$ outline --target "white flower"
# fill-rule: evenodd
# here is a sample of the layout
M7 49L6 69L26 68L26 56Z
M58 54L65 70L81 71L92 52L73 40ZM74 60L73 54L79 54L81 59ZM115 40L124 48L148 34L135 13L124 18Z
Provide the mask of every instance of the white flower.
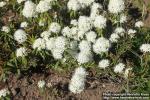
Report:
M27 49L24 47L20 47L22 48L18 48L16 51L16 56L19 57L23 57L27 55Z
M0 3L0 7L4 7L6 4L6 2L2 1Z
M53 44L47 44L48 50L49 48L52 52L54 58L57 59L62 59L63 55L64 52L68 43L66 38L62 36L57 37L54 41L54 46ZM50 41L48 42L47 43L51 42L52 43L53 43L53 41Z
M107 19L103 16L99 15L100 16L96 16L94 22L94 26L97 28L102 29L106 27L106 23Z
M136 30L130 29L128 31L128 35L132 36L131 37L131 38L135 36Z
M80 16L78 20L78 27L80 31L86 32L92 29L93 25L92 26L92 21L90 17L82 16Z
M46 1L41 0L37 6L36 5L36 10L38 13L42 13L47 11L52 8L51 7L50 3L47 3Z
M74 20L71 20L70 24L74 26L77 26L78 25L78 21L76 19L72 19Z
M68 26L66 27L64 27L61 32L63 36L70 37L71 38L72 37L71 30Z
M9 90L5 88L3 89L1 89L0 92L0 98L5 97L10 94Z
M49 50L53 50L53 49L55 46L55 38L51 37L53 38L48 39L46 42L46 49Z
M127 79L129 75L129 72L133 69L131 68L127 68L126 70L125 68L124 77Z
M125 64L121 63L120 63L116 65L114 69L114 72L117 73L122 73L124 68L125 68Z
M111 35L109 39L111 42L116 42L114 43L118 42L118 41L120 38L118 34L115 33L111 34Z
M90 52L87 53L81 52L77 55L77 60L79 64L82 64L87 63L93 60L93 54Z
M51 33L49 31L45 31L41 33L41 37L46 40L48 40L49 36L50 38Z
M109 0L108 10L112 13L118 13L122 12L125 8L125 5L124 0Z
M78 0L81 5L83 8L91 5L95 0Z
M77 68L75 69L75 73L73 75L71 79L71 81L69 85L69 90L74 93L80 93L84 90L85 86L86 77L87 73L85 69L82 67Z
M98 38L93 46L93 51L98 54L105 53L103 52L108 52L108 51L111 46L111 44L109 40L103 37L99 37L101 38Z
M76 39L74 40L78 40L78 31L79 31L77 27L73 27L72 26L71 31L70 35L71 33L70 38Z
M77 36L77 40L83 39L85 34L85 32L81 30L82 31L78 31Z
M3 26L1 30L2 31L8 33L10 32L10 28L7 26Z
M145 53L150 52L150 44L142 44L140 47L141 52Z
M27 22L22 22L20 26L20 27L25 28L29 25L28 24Z
M69 0L67 4L67 6L69 10L78 11L81 7L80 2L79 4L78 0Z
M57 59L62 59L63 57L63 52L65 52L60 49L56 49L58 48L54 49L53 48L52 52L54 59L59 60Z
M64 51L66 48L66 46L68 43L66 38L62 36L60 36L56 38L55 41L55 48L60 49L62 49Z
M103 8L101 4L99 3L94 2L91 7L91 12L98 12L98 10Z
M27 36L25 31L21 29L18 29L14 34L14 39L20 44L26 41L27 40Z
M40 88L44 88L46 84L47 83L43 80L39 80L41 81L38 81L38 87Z
M34 50L35 49L36 49L40 51L40 50L45 49L46 45L46 43L44 39L40 38L39 38L35 40L32 46Z
M108 59L104 59L100 61L98 67L103 68L104 69L110 65L110 61Z
M122 27L118 27L115 29L115 33L116 33L121 36L124 36L125 31Z
M25 0L17 0L17 1L19 4L23 2L23 1L27 1Z
M91 43L85 40L82 40L79 44L79 48L81 52L85 52L83 53L87 54L90 52L91 52Z
M103 8L101 4L97 3L94 2L91 7L91 11L90 16L92 19L96 19L94 18L99 15L99 10Z
M96 40L97 34L93 31L88 32L86 33L86 37L87 41L92 42L94 43Z
M59 33L61 29L61 28L60 24L56 23L57 22L52 22L50 26L49 27L49 31L55 33Z
M22 11L23 15L24 16L28 18L35 17L36 15L36 4L35 4L31 1L26 1L24 5L24 7Z
M127 21L127 16L123 14L120 16L120 23L128 22Z
M144 23L142 21L138 21L135 23L135 27L139 27L139 28L144 26Z

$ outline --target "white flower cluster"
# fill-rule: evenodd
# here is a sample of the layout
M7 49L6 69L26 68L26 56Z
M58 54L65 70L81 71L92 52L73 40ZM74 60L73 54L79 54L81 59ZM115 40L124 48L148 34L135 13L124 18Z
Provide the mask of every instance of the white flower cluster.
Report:
M124 78L128 79L130 71L132 71L132 68L126 68L124 74Z
M55 39L56 38L53 37L49 38L46 42L46 49L49 50L53 50L55 43Z
M51 50L52 53L54 58L57 59L62 59L64 51L65 51L67 43L67 39L65 37L59 36L61 37L52 38L54 37L48 38L46 39L48 40L46 40L42 38L40 38L36 39L34 43L33 44L33 48L36 49L37 47L37 50L48 49L46 50Z
M70 24L74 26L77 26L78 25L78 21L76 19L72 19L74 20L71 20Z
M79 0L69 0L67 6L69 10L77 11L82 8L81 7L81 6L79 2L77 1Z
M124 0L109 0L108 10L112 13L114 13L114 14L122 12L125 8L125 4Z
M138 21L135 23L135 27L136 27L140 28L144 26L144 23L142 21Z
M81 9L91 5L95 0L69 0L67 6L69 10L77 11Z
M1 1L0 3L0 7L4 7L7 3L5 1Z
M120 16L120 23L124 23L127 22L127 16L123 14Z
M61 59L63 58L63 54L66 48L67 48L68 42L66 38L62 36L53 37L51 36L53 32L54 33L59 33L61 31L61 27L58 23L54 22L52 22L49 27L48 31L45 31L41 33L41 37L36 39L34 42L32 47L34 48L32 49L37 49L39 51L44 49L49 50L50 50L55 60L56 59Z
M100 10L103 9L102 5L98 3L96 3L94 2L91 7L91 11L90 16L92 19L93 21L95 18L96 17L100 14Z
M3 26L1 29L1 31L8 33L10 32L10 28L7 26Z
M26 28L28 25L28 23L26 22L22 22L20 25L21 28Z
M46 84L47 83L43 80L39 80L41 81L38 81L38 87L40 88L44 88L44 87Z
M150 44L142 44L140 48L141 52L145 53L149 53L150 51Z
M128 32L128 34L131 38L135 36L135 34L137 31L133 29L129 29Z
M111 44L109 40L103 37L99 37L101 38L98 38L93 46L93 50L96 54L100 54L103 53L108 52L110 47L111 47Z
M95 0L78 0L78 1L81 5L83 8L91 5Z
M67 39L65 37L61 36L60 36L56 38L51 51L52 53L54 58L57 59L62 59L64 51L65 51L67 43Z
M71 24L74 26L70 28L71 27L67 26L63 28L61 34L62 32L62 35L67 37L70 38L77 40L79 40L83 39L86 33L90 31L93 27L93 22L90 17L84 16L80 16L77 22L77 20L71 20Z
M36 5L36 10L38 13L42 13L48 11L50 8L51 10L51 4L49 3L45 0L41 0L37 6Z
M121 27L117 27L115 30L115 33L119 35L120 36L124 36L125 30L125 29Z
M80 64L86 63L93 60L93 55L91 51L91 43L85 40L82 40L79 45L80 52L77 57L77 60L79 63Z
M69 90L74 93L79 93L83 91L85 87L86 76L87 74L86 70L82 67L78 67L80 68L76 68L75 71L74 75L72 76L71 81L69 85Z
M43 38L39 38L35 40L32 47L34 48L32 49L36 49L40 51L41 50L46 48L46 42Z
M103 68L101 69L106 69L104 68L109 67L110 63L111 62L107 59L104 59L100 61L98 67Z
M35 4L31 1L26 1L24 5L24 7L22 11L24 17L25 16L27 18L35 17L37 15L36 10L36 4Z
M113 43L115 43L119 41L120 37L123 37L125 34L125 29L121 27L117 27L114 31L115 32L111 34L109 40Z
M16 56L19 57L23 57L27 55L27 49L25 47L21 47L17 49L16 52Z
M57 22L52 22L50 26L49 27L49 31L55 33L59 33L61 29L61 28L60 24L56 23Z
M94 43L96 40L97 34L93 31L88 32L86 33L86 37L87 41Z
M36 17L38 13L42 13L46 12L52 8L52 5L54 1L58 1L56 0L42 0L38 2L40 3L36 4L31 1L27 0L17 0L18 3L20 3L24 1L26 1L24 5L23 12L22 10L23 16L24 16L28 18L35 17Z
M117 41L121 38L120 37L118 34L114 33L112 33L109 39L111 42L116 42L114 43L119 42Z
M124 68L125 68L125 64L121 63L117 64L114 68L114 72L117 73L122 73Z
M2 89L0 91L0 98L5 97L10 94L9 90L6 88Z
M86 16L80 16L78 20L78 25L79 31L87 32L88 31L92 29L92 27L93 27L91 18Z
M98 16L96 16L94 22L94 26L97 28L102 29L106 27L106 23L107 19L104 17L100 15Z
M27 35L25 31L21 29L19 29L15 31L14 35L14 39L20 44L21 44L26 41L27 37Z
M43 32L42 32L40 36L44 39L47 40L50 38L51 34L51 32L49 31L45 31Z

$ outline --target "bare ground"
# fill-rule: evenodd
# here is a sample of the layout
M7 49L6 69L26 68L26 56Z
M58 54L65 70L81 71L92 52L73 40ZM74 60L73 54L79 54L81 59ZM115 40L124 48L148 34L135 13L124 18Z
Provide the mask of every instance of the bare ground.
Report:
M147 11L146 20L144 22L146 27L150 27L150 0L144 0L146 7L146 13Z
M11 93L11 96L12 100L102 100L102 93L105 92L121 92L122 88L122 80L118 81L118 79L114 80L113 80L107 76L97 77L98 78L91 76L87 76L87 80L86 87L85 91L84 91L80 94L76 94L76 95L72 93L68 90L68 85L71 77L71 73L70 75L65 75L56 73L48 72L50 73L43 74L39 74L35 73L30 75L26 75L21 77L17 77L17 76L13 74L9 75L9 77L6 82L7 83L1 83L0 86L1 86L0 89L4 88L5 87L9 89ZM45 80L46 82L46 86L44 92L43 92L38 88L37 84L39 80Z

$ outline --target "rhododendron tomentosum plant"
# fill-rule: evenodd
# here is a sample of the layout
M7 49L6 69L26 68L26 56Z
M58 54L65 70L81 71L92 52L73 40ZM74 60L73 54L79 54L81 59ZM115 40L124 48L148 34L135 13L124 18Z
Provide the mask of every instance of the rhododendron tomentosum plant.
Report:
M9 18L8 23L1 26L0 35L4 49L10 53L9 60L5 63L5 68L9 67L19 73L18 69L23 70L27 70L31 67L44 66L44 68L53 68L57 69L58 67L71 69L73 65L74 66L81 66L83 67L76 68L69 85L69 90L74 93L79 93L85 89L85 82L87 73L85 68L92 67L97 71L101 70L103 74L122 77L126 80L130 77L130 72L133 73L137 71L135 67L137 66L141 66L146 69L149 64L150 44L149 35L145 32L143 20L142 16L137 18L130 14L130 6L128 6L129 2L126 0L60 0L16 0L15 4L12 11L16 10L16 14L15 18ZM11 5L8 0L6 1L0 2L0 12L2 10L2 14L4 14L3 10L9 5ZM38 87L42 87L46 84L42 81L38 81ZM24 68L20 67L23 66Z

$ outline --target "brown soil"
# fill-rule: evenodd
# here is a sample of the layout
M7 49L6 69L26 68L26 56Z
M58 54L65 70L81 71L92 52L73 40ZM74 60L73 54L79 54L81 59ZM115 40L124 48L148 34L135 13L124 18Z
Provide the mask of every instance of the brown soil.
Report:
M12 100L102 100L102 93L105 92L120 92L122 89L121 81L110 79L112 78L108 78L108 76L99 77L97 78L90 76L87 77L86 89L80 94L76 94L76 95L72 93L68 90L68 86L71 76L72 75L63 75L59 73L59 74L55 72L56 73L48 72L50 73L42 74L37 74L35 73L31 75L26 75L22 77L17 78L17 76L12 74L10 75L5 84L3 83L0 84L1 87L0 88L1 89L5 87L9 89L11 93L11 96ZM46 86L44 92L41 92L39 88L38 89L37 84L39 80L45 80L46 82Z
M150 27L150 0L144 0L146 7L146 11L147 13L145 22L144 22L146 27Z

